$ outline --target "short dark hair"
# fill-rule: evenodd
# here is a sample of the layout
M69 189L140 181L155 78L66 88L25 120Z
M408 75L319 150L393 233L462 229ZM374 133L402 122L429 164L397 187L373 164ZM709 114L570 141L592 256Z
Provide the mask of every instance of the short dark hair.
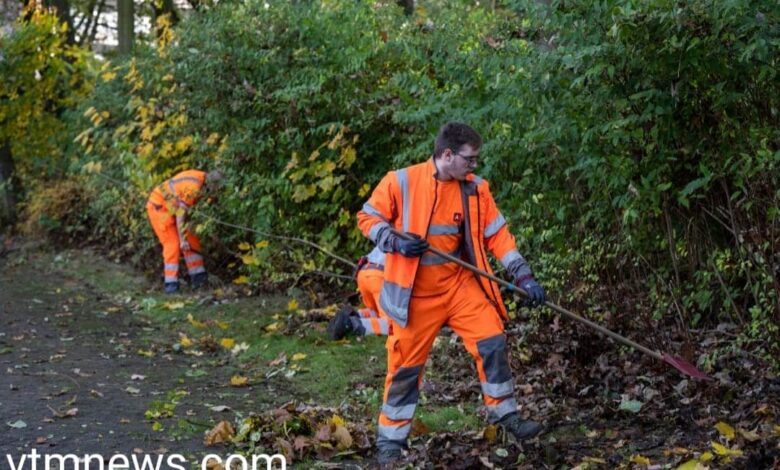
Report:
M448 148L457 153L463 145L469 144L475 149L480 148L483 142L482 138L478 132L468 125L460 122L448 122L439 129L434 146L434 157L437 158L441 156L444 150Z

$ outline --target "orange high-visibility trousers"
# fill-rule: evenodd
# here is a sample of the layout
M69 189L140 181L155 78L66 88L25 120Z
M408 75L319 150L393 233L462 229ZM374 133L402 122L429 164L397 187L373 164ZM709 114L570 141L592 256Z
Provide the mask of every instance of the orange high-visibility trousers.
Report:
M475 360L489 419L493 423L509 414L517 411L517 404L513 396L513 378L508 363L505 338L501 314L488 300L480 285L471 273L464 270L459 274L458 287L436 296L422 297L412 296L410 308L415 314L410 316L407 326L403 329L393 320L393 334L387 339L388 371L385 382L383 405L380 413L377 440L378 448L404 447L409 433L418 398L425 363L437 334L444 325L449 325L462 339L466 348Z
M164 267L164 283L178 282L179 261L181 253L179 236L176 225L175 218L164 205L158 205L147 202L147 213L152 227L163 248L162 252ZM201 247L199 239L188 230L186 235L191 249L184 252L185 263L190 276L205 272L203 257L200 255Z
M357 286L362 300L365 307L358 311L360 316L359 321L365 336L375 335L379 336L382 335L387 336L390 332L390 323L388 317L383 313L379 307L379 297L381 290L383 279L383 271L374 267L370 267L359 270L357 276Z

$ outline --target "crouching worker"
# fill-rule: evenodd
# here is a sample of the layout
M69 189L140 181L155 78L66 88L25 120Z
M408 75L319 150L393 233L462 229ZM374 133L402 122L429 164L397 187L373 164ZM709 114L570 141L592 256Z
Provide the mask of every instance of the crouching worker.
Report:
M206 284L207 277L199 239L189 230L186 224L188 210L199 200L213 195L221 185L222 175L217 171L206 172L197 170L189 170L181 172L153 189L147 203L146 208L151 225L162 246L164 269L164 293L176 293L179 289L178 275L180 258L183 254L191 285L195 289Z
M347 336L387 336L390 332L390 324L387 318L381 311L378 304L383 278L385 255L380 249L376 248L366 256L361 258L358 264L356 275L357 285L364 307L356 311L351 305L344 305L330 322L327 329L329 337L334 340L339 340Z
M529 294L533 306L543 305L545 296L544 290L535 280L492 196L487 182L473 173L480 157L482 137L468 125L453 122L442 126L435 140L433 156L425 162L390 172L382 179L358 215L358 228L386 254L384 275L379 302L382 310L391 319L392 332L387 341L387 371L382 405L377 428L377 459L380 464L389 464L399 459L411 430L425 364L435 338L442 327L448 325L459 335L475 362L489 421L497 424L519 440L531 438L541 431L541 424L520 418L514 394L514 378L508 362L507 344L503 323L509 318L496 284L428 251L432 247L460 258L490 273L487 254L492 253L514 278L514 282ZM416 235L411 239L398 236L394 230Z

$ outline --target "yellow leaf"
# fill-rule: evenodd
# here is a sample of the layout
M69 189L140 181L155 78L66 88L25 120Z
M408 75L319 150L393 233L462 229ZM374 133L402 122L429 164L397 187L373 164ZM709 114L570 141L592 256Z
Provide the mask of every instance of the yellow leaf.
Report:
M651 463L650 459L639 454L636 454L631 456L630 461L635 464L649 466Z
M231 377L230 382L231 386L236 387L242 387L247 385L248 383L248 378L244 376L236 375L235 375Z
M242 262L247 265L259 265L259 262L254 255L251 254L241 255Z
M221 346L227 349L232 349L235 345L235 340L231 338L223 338L220 342Z
M720 434L728 440L733 440L735 436L735 430L731 426L726 423L721 421L717 423L714 427L717 429Z
M153 424L152 429L154 432L162 430L162 425L159 421L155 421Z
M268 332L273 332L279 330L280 326L279 322L274 322L264 327L264 330Z
M239 249L243 251L246 251L250 249L251 247L248 243L244 242L241 242L238 246Z
M147 357L154 357L154 352L149 350L145 350L139 349L137 352L139 355Z
M187 317L188 322L193 326L199 329L203 329L206 328L206 324L200 321L195 319L192 315L193 314L188 314Z
M678 466L676 470L703 470L707 468L703 465L696 459L692 459L685 462Z
M249 282L249 278L247 276L243 275L238 277L233 280L233 283L238 285L245 284Z
M92 106L85 111L83 115L86 117L89 117L96 112L96 108L93 106Z
M288 302L287 309L291 311L298 309L299 304L298 303L296 299L292 299Z
M699 458L700 461L703 462L708 462L712 460L713 458L713 454L710 452L704 452Z
M346 423L344 419L337 415L333 415L331 418L330 422L335 426L346 426Z
M184 334L180 334L180 343L182 347L187 348L192 346L193 344L192 340L186 335Z
M217 133L211 133L208 137L206 141L207 144L209 145L213 145L217 142L219 138L219 134Z
M191 145L193 140L192 136L186 136L176 141L175 148L177 152L181 153L187 150Z
M166 302L163 306L169 310L175 310L183 308L185 306L184 302Z
M780 437L780 425L776 425L775 424L774 429L775 436Z
M219 321L214 322L216 323L217 327L223 330L225 330L229 328L229 322Z
M759 440L761 439L759 434L754 430L749 430L739 429L739 431L743 438L744 438L750 442L754 442Z
M104 72L101 76L104 82L108 82L112 80L116 77L116 73L114 72L109 72Z
M359 189L358 194L358 196L361 198L367 195L371 188L370 185L366 184L365 184Z
M143 158L145 158L149 156L152 152L154 147L152 143L146 143L139 146L138 147L137 151L139 156Z
M742 455L742 451L740 449L734 448L729 449L729 448L723 445L713 441L711 444L716 454L721 456L732 457L737 457Z
M308 356L306 354L302 353L296 353L292 356L292 360L295 361L299 361L304 359Z
M255 245L256 247L261 249L269 246L269 242L265 240L258 242Z

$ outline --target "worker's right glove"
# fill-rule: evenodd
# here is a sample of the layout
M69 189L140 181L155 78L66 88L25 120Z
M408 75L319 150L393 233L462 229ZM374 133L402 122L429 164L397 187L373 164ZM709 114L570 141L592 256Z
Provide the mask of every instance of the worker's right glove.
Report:
M393 234L392 243L393 251L401 254L406 257L419 257L427 251L429 247L428 241L420 237L419 235L411 233L406 233L413 237L413 239L405 239Z
M525 305L531 307L537 307L543 305L545 302L545 292L541 285L531 276L525 276L514 280L514 284L523 289L528 295Z

